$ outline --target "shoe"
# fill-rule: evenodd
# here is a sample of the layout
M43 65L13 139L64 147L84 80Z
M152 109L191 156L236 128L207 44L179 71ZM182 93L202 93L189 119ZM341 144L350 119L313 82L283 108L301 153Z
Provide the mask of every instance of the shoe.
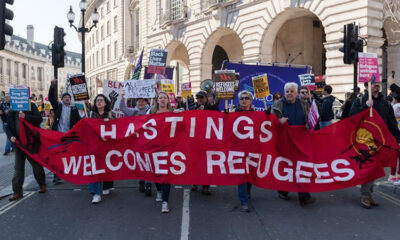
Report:
M396 177L397 176L391 175L390 175L388 179L389 184L390 183L393 183L397 180Z
M15 149L13 148L12 147L11 152L14 152Z
M378 202L371 198L369 198L370 205L373 206L377 206L380 204Z
M245 205L241 205L240 210L242 212L250 212L250 210L248 204L243 204Z
M102 193L104 195L109 195L110 193L110 189L105 189L107 190L103 190Z
M38 193L40 193L41 194L46 192L46 185L41 185L39 188Z
M9 154L11 152L4 152L3 155L5 156Z
M363 208L370 209L371 207L371 203L369 198L363 198L365 199L361 199L361 205Z
M278 193L278 197L283 200L290 200L291 199L288 195L288 193Z
M207 196L211 195L211 190L210 192L209 188L203 188L202 190L202 194L207 195Z
M9 201L13 201L23 198L23 194L21 193L13 193L9 199Z
M101 202L101 196L99 194L95 194L93 197L92 202L92 204L96 204Z
M299 202L302 207L306 206L307 205L312 204L316 202L316 198L314 197L310 197L309 199L305 200L300 200Z
M191 191L196 192L197 192L198 188L197 185L193 185L191 189Z
M146 183L145 186L145 195L147 196L151 196L152 195L152 191L151 188L152 190L151 185L152 187L151 183Z
M141 193L145 192L145 182L143 181L139 181L139 192L143 192Z
M162 200L162 193L158 191L157 190L156 200L157 202L161 202Z
M169 212L168 203L169 202L162 202L162 206L161 211L163 213L168 213Z
M53 180L51 181L55 184L61 184L62 183L62 179L57 176L54 176Z

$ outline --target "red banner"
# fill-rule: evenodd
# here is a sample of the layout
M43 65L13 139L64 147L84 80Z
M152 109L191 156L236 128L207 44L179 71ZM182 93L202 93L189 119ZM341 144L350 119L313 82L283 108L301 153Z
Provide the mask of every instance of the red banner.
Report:
M302 126L281 125L276 117L262 112L239 112L227 114L213 111L198 110L179 113L166 113L123 118L105 122L101 119L82 119L68 134L35 128L25 121L21 121L21 148L41 164L67 181L78 184L112 180L137 179L175 184L220 185L235 185L249 182L263 188L291 191L313 192L334 190L368 182L385 175L383 167L395 165L398 145L377 113L370 119L368 110L311 134Z

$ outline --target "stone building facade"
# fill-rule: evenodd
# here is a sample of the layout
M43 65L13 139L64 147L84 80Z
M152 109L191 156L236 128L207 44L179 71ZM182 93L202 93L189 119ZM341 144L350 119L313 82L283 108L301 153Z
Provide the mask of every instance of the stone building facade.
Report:
M31 25L27 25L27 38L23 38L18 36L13 35L6 45L4 50L0 52L0 92L3 94L9 92L9 86L12 84L19 84L29 86L32 93L38 96L42 95L43 97L47 96L51 80L54 79L54 69L52 65L51 50L49 50L47 45L35 42L34 41L34 27ZM65 68L58 68L59 83L66 83L67 74L75 74L81 72L81 55L77 53L66 51L65 64ZM60 91L63 90L62 84L60 84Z
M390 44L390 51L384 51L385 43L396 37L385 33L384 23L388 17L385 13L388 0L210 0L91 0L89 4L88 18L94 8L100 9L100 27L90 34L87 43L87 75L93 80L113 79L121 81L129 78L140 54L141 48L145 51L143 62L145 66L151 48L163 48L168 49L167 65L175 66L177 90L182 82L190 81L194 90L198 90L201 81L212 77L213 69L219 69L223 60L238 61L250 64L286 63L312 66L313 72L318 75L325 75L327 83L332 85L335 93L340 95L351 90L353 81L353 66L343 64L343 54L338 50L343 44L339 41L343 36L341 29L344 24L355 22L360 25L360 34L367 42L363 52L378 53L381 74L383 70L390 72L390 63L397 68L400 49L398 44ZM109 25L111 29L109 33L106 29ZM89 19L87 26L91 24Z

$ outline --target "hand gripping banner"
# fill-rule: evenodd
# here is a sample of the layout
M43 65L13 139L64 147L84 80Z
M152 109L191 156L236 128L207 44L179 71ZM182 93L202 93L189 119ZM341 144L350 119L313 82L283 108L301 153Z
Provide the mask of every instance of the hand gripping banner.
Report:
M290 191L312 192L327 191L349 187L368 182L385 175L384 166L394 167L396 163L398 145L377 113L369 117L368 110L312 133L302 126L281 125L276 117L262 112L239 112L227 114L213 111L200 110L180 113L166 113L123 118L106 122L101 119L83 119L67 133L63 133L35 128L26 121L21 121L19 147L39 163L65 180L77 184L126 179L139 179L161 183L209 185L236 185L249 182L263 188Z

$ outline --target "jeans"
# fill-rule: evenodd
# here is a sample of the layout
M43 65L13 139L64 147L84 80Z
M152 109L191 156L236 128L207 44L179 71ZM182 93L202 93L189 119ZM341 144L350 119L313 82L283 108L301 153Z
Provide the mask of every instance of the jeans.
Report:
M238 195L241 205L247 205L248 203L249 196L248 193L247 183L240 185L238 185Z
M320 129L322 129L332 124L332 120L328 121L320 121L319 126L320 124Z
M90 193L92 193L100 195L102 194L103 186L103 182L97 182L95 183L91 183L89 187Z
M32 167L34 176L36 180L40 187L41 186L46 185L46 179L44 170L42 166L35 161L29 157L21 150L17 147L15 150L14 177L13 175L12 182L13 193L20 193L22 194L23 190L23 186L25 173L25 159L27 158Z
M361 199L367 199L372 197L372 194L374 185L374 181L364 184L361 185Z
M168 202L170 192L171 184L167 184L163 183L163 184L156 183L156 185L157 191L162 192L162 201L164 202Z
M3 152L8 152L6 153L10 152L11 148L11 143L9 139L7 138L5 147L5 151ZM6 134L7 131L7 123L3 123L3 129Z

